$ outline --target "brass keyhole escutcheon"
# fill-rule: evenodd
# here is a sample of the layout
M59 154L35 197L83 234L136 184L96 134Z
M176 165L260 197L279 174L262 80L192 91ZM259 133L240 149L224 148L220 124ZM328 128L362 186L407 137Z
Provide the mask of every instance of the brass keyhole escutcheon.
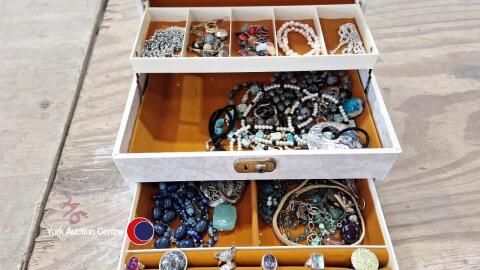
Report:
M255 167L257 173L264 173L266 168L267 168L267 165L263 163L258 163L260 164L256 164Z
M246 158L244 159L239 159L235 160L234 164L234 168L236 172L241 173L259 173L272 172L276 167L276 163L275 159L271 158Z

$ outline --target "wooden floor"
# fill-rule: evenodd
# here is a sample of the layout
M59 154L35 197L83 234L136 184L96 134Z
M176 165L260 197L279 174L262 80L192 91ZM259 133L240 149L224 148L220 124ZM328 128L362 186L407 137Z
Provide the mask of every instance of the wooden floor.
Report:
M401 1L397 0L370 0L366 16L382 55L375 72L404 151L386 183L378 183L380 198L401 269L479 269L480 261L480 30L480 1L459 0ZM110 156L132 77L128 56L139 21L133 0L110 0L95 47L55 179L29 265L30 269L114 269L119 258L122 236L104 237L78 236L49 236L46 228L126 228L131 198L129 191L112 163Z
M88 58L91 41L98 18L102 13L104 0L71 0L61 1L41 0L29 1L1 0L0 5L0 187L0 226L2 230L0 237L0 269L16 269L22 265L26 254L34 240L35 235L31 233L36 227L38 220L42 217L41 205L53 180L54 170L56 166L77 96L83 78L85 62Z

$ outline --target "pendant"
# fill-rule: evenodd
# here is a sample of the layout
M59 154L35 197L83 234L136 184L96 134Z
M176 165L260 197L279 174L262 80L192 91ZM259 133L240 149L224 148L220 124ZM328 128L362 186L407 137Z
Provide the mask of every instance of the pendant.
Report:
M353 118L359 115L363 112L364 108L364 103L362 99L358 98L352 98L348 100L342 105L345 113L346 113L348 117Z
M307 145L310 150L320 150L343 149L349 149L362 148L362 142L360 137L356 131L349 131L345 132L337 138L333 139L334 133L342 130L348 128L348 126L342 123L332 122L328 121L326 122L322 122L313 126L308 132Z
M234 206L227 204L220 204L214 208L213 219L213 227L219 231L230 231L234 229L236 224L237 216L236 208Z
M330 235L331 236L327 236L323 237L322 241L322 245L342 245L344 244L342 239L338 237Z
M352 222L345 225L341 228L341 235L346 244L353 244L357 242L360 239L361 235L361 229L359 224L357 223L352 223Z
M334 207L330 207L328 210L328 212L332 218L333 220L338 221L342 219L344 215L344 213L340 208Z

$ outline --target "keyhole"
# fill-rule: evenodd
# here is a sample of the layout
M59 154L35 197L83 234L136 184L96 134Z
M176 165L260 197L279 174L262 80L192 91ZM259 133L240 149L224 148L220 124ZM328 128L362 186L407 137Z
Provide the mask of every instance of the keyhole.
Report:
M248 171L248 165L246 164L244 164L244 170L247 171Z
M256 167L256 172L259 173L264 173L266 169L266 164L260 163L258 164L256 164L255 169Z

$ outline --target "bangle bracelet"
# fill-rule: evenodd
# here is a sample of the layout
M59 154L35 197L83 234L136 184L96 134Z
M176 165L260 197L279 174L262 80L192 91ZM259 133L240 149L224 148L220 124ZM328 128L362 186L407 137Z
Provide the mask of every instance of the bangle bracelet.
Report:
M359 244L363 241L365 234L365 225L361 211L359 206L354 196L346 190L344 188L334 185L321 184L305 186L310 180L305 180L296 188L289 192L283 197L278 206L276 210L272 220L274 232L278 239L286 245L291 246L302 246L302 244L296 243L290 240L279 228L278 219L283 207L287 201L291 197L296 198L300 195L307 192L312 190L321 188L330 189L335 189L340 191L350 197L354 205L353 211L356 211L359 221L361 228L361 234L357 241L348 244L355 245ZM353 206L348 205L344 203L343 207L353 208Z
M287 56L298 56L298 53L293 51L289 46L288 36L289 32L296 32L302 34L306 39L308 44L312 49L304 55L321 55L321 50L320 39L316 34L314 29L307 24L304 24L300 22L288 21L283 24L277 31L277 37L279 46Z

